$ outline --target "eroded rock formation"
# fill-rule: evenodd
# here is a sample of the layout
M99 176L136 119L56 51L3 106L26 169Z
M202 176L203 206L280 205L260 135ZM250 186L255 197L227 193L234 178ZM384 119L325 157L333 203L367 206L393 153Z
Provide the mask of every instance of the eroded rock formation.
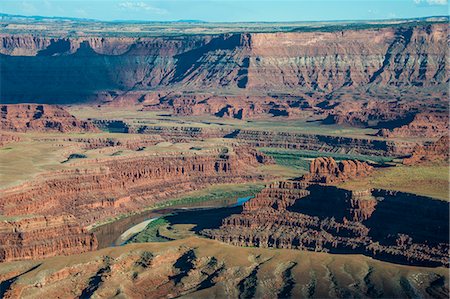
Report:
M212 94L192 94L170 93L157 99L159 100L152 99L150 103L146 101L142 101L144 111L159 110L172 110L175 115L203 115L208 114L223 118L252 119L273 116L295 117L301 114L302 110L312 110L312 107L306 99L300 96L291 96L286 95L281 99L277 97L267 96L241 96L237 95L225 96L220 96Z
M97 249L97 241L94 235L79 225L74 217L69 215L62 215L60 216L28 216L8 219L0 222L0 262L29 259L40 259L58 255L69 255Z
M345 181L352 178L363 177L368 175L373 171L373 167L364 162L356 160L344 160L339 162L335 161L332 157L321 157L315 159L311 161L309 174L304 175L302 178L304 181L318 183L323 183L327 184L332 183Z
M27 132L31 131L36 132L61 132L65 133L72 132L96 132L100 131L90 122L77 120L74 116L70 114L62 108L58 106L31 104L17 104L13 105L1 105L0 108L0 130L19 132Z
M365 155L388 156L403 156L411 153L417 143L409 141L384 140L360 137L348 137L279 131L240 129L205 127L173 126L143 125L131 125L125 124L121 130L125 127L127 132L132 133L155 135L159 135L162 139L172 142L188 142L192 140L201 140L211 138L220 138L235 139L238 143L247 145L253 147L263 147L334 152L356 153ZM113 121L109 122L101 122L104 129L114 130L118 121Z
M449 246L448 203L403 193L380 190L367 191L354 193L332 187L313 185L306 188L303 182L291 181L271 184L254 198L244 204L242 212L223 219L221 227L217 229L204 229L201 233L213 239L239 246L286 248L336 253L361 253L375 258L408 264L419 264L433 266L441 265L449 266L448 254Z
M233 149L224 148L196 155L188 155L184 156L178 153L162 157L144 155L130 158L113 158L95 162L95 166L91 167L92 161L77 161L77 169L45 174L31 182L5 190L0 198L0 213L6 215L20 215L29 214L58 215L63 212L75 215L78 221L84 226L100 221L112 216L137 210L177 194L216 183L239 182L245 182L264 178L255 168L259 165L272 161L261 153L249 148L241 147Z
M424 145L417 145L414 149L411 157L403 159L403 163L407 165L422 164L441 164L448 165L449 161L449 135L444 135L438 140L434 142L430 142Z

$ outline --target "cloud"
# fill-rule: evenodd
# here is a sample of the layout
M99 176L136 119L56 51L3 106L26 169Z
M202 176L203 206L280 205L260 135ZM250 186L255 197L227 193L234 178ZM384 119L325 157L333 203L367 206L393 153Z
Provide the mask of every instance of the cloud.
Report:
M136 11L140 11L142 10L158 14L166 14L167 10L156 7L141 1L142 2L127 1L126 2L122 2L118 4L119 7L123 9L131 10Z
M446 5L448 4L448 0L415 0L413 1L417 4L426 3L430 5Z

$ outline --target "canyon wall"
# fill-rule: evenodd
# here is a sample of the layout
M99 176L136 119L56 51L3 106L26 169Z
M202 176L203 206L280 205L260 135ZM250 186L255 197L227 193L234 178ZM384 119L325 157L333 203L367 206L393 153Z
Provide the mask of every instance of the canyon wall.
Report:
M23 104L17 104L15 105L0 105L0 130L18 132L60 132L64 133L77 132L100 132L91 122L77 120L76 118L61 107L51 105Z
M9 219L4 220L0 222L0 262L29 259L39 259L59 255L70 255L97 249L97 241L94 235L79 225L74 217L69 215L60 215L58 216L28 216Z
M309 173L303 176L302 179L308 182L323 183L328 184L338 182L342 182L347 180L352 179L363 177L371 174L374 168L365 162L363 162L356 160L345 160L337 162L331 157L321 157L312 160L310 166Z
M353 192L330 187L314 185L307 187L304 182L289 181L271 184L254 198L245 203L242 212L223 219L221 227L217 229L205 229L200 233L211 238L238 246L286 248L321 252L363 254L378 259L412 265L449 266L448 252L449 248L448 203L404 193L379 190L370 190Z
M327 32L246 33L214 35L191 35L171 37L139 38L104 37L62 37L58 38L1 34L0 50L2 61L2 101L13 102L28 100L51 103L88 100L100 92L106 92L113 96L116 90L145 90L158 88L175 87L185 90L231 90L265 93L275 91L292 93L325 92L370 88L373 93L380 88L382 94L393 87L406 87L405 92L417 93L423 90L424 97L432 89L443 93L449 77L446 67L447 24L428 23L419 25L406 25L380 29L350 30Z
M130 158L113 158L95 162L93 167L93 161L78 161L76 169L64 170L54 173L41 174L36 180L5 190L0 198L0 211L2 215L14 216L30 214L53 215L58 215L63 212L72 214L84 227L116 215L135 211L178 194L219 183L246 182L264 178L255 168L259 165L272 162L269 158L254 150L242 147L233 149L228 148L213 150L209 153L185 155L177 153L170 156L138 156Z

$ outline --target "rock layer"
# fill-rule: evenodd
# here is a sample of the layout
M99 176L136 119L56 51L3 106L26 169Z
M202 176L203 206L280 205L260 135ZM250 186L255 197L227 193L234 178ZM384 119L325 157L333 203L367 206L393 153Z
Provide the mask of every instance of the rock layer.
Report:
M97 241L95 237L92 233L88 233L86 229L81 228L73 216L63 215L61 216L38 216L7 220L0 222L0 262L29 259L40 259L58 255L69 255L97 249Z
M93 120L99 126L109 130L116 130L124 132L155 135L159 135L164 140L172 142L188 142L193 139L197 140L201 140L209 138L220 138L235 139L238 143L247 145L253 147L264 147L331 152L354 153L365 155L388 156L403 156L411 153L417 143L409 141L381 140L380 138L348 137L279 131L272 131L241 129L216 128L200 127L176 126L140 125L131 125L118 121L105 121Z
M19 132L55 132L55 131L64 133L75 132L96 132L100 131L90 122L77 120L74 116L70 114L61 107L49 105L25 104L18 104L14 105L1 105L0 108L1 113L0 117L0 130Z
M96 167L90 167L93 161L81 161L77 163L77 169L45 174L35 180L16 187L5 190L0 198L0 212L5 215L43 214L48 215L58 215L64 212L74 215L83 226L104 220L115 215L131 212L145 207L179 193L197 189L216 183L244 182L256 180L263 178L255 168L262 164L272 162L266 156L254 150L241 147L242 148L216 150L200 155L183 156L176 153L170 156L161 157L149 156L140 156L129 158L113 158L102 161L96 161Z
M317 158L311 161L309 174L304 175L302 178L304 181L329 184L329 183L342 182L354 178L363 177L368 175L373 171L373 167L364 162L356 160L345 160L337 162L331 157L326 157L322 158Z
M448 203L403 193L380 190L353 193L332 187L314 185L306 188L303 182L275 182L245 204L242 212L223 219L220 229L203 229L202 234L217 240L239 246L287 248L335 253L360 253L379 259L408 264L435 266L449 266L448 252L449 248ZM386 222L390 223L387 227Z
M359 88L371 87L372 93L379 89L381 95L393 87L403 88L407 86L412 95L426 89L440 87L440 93L445 92L448 75L446 68L447 24L423 24L412 24L379 29L280 33L230 33L219 35L190 35L171 37L140 38L94 37L58 38L42 36L38 37L24 35L14 36L6 34L1 35L0 52L2 56L2 100L23 101L25 96L34 101L55 102L62 101L70 102L89 99L92 95L111 90L146 90L150 88L163 89L179 85L185 90L235 90L267 93L275 91L282 92L295 88L308 92L322 92L326 93L344 90L351 92ZM85 65L95 66L86 71ZM229 111L233 114L241 112Z

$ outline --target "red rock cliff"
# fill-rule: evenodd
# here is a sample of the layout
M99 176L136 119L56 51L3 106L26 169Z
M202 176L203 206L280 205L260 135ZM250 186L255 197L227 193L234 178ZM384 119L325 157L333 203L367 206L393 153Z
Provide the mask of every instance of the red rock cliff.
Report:
M55 131L64 132L95 132L100 131L90 122L78 120L72 115L59 106L30 104L17 104L15 105L0 105L0 130L20 132L36 131L41 132Z
M408 86L406 91L419 92L424 87L440 87L440 93L445 92L449 76L446 70L447 24L429 24L422 25L360 30L347 30L330 32L251 33L149 38L97 38L93 37L75 38L59 38L1 35L0 53L6 54L2 59L4 88L3 97L11 101L19 101L21 96L42 95L40 101L79 101L99 92L113 89L122 90L146 90L150 87L166 88L176 85L186 90L224 90L233 89L266 93L274 91L299 90L305 91L332 92L343 88L349 91L370 85L372 92L386 91L393 86L399 87ZM86 71L85 65L97 66ZM64 86L64 90L59 90L56 86ZM21 58L15 55L30 55Z
M0 262L28 259L39 259L59 255L67 255L80 253L97 249L97 241L94 235L86 230L80 227L73 216L63 215L61 216L36 216L15 220L5 220L0 222Z

